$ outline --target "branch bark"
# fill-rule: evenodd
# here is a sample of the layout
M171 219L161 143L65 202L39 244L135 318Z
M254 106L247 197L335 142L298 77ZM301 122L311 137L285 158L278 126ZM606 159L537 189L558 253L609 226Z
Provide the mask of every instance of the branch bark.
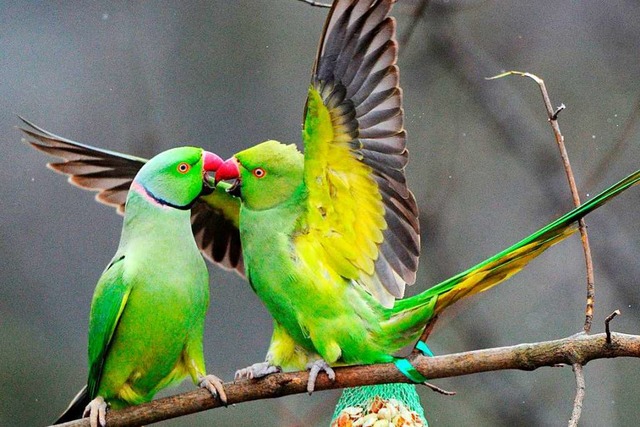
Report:
M581 415L586 386L585 387L585 382L583 370L583 366L579 363L573 364L573 368L575 375L577 392L574 401L573 411L567 427L577 427Z
M429 379L437 379L505 369L532 370L542 367L563 364L572 366L578 364L583 366L592 360L604 358L627 357L640 357L640 336L615 333L611 333L611 343L607 345L607 337L604 333L593 335L581 333L569 337L551 341L480 350L434 357L415 356L411 361L416 368ZM199 389L106 414L107 424L110 427L143 425L223 406L218 400L212 399L208 391ZM268 375L264 379L225 384L229 404L236 404L249 401L305 393L308 374L304 372ZM316 391L357 386L410 381L392 364L336 368L336 381L330 381L326 375L320 375L316 383ZM89 427L88 418L63 424L64 427Z
M560 154L567 178L574 205L577 208L581 203L579 194L564 141L564 137L561 133L557 118L559 113L565 108L564 104L554 111L544 81L540 78L530 73L526 73L522 75L532 78L539 86L548 116L548 120L552 128ZM587 293L586 299L585 320L583 328L585 333L590 333L592 324L595 300L595 282L593 264L588 236L585 219L583 217L578 221L585 260ZM576 425L579 418L579 412L576 421Z

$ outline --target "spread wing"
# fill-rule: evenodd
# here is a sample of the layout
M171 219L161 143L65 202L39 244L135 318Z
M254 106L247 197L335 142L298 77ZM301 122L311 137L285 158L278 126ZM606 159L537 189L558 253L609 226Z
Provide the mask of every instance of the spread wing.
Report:
M138 171L148 161L146 159L85 145L53 134L20 117L25 125L21 130L26 136L25 141L38 150L62 159L62 161L47 163L48 167L58 172L69 176L68 181L78 187L97 192L96 201L116 208L118 214L124 214L126 199L130 185ZM206 258L226 268L236 270L240 275L244 275L244 269L238 227L239 201L221 188L210 195L199 199L192 208L192 227L197 244Z
M308 190L307 223L310 232L298 237L298 244L307 249L315 240L315 256L321 256L335 272L363 286L386 306L392 306L395 298L403 297L405 286L415 281L420 245L418 216L415 198L407 188L404 169L407 162L406 134L403 128L402 92L399 83L394 19L388 16L394 0L334 1L321 40L306 104L303 133L305 162L304 181Z

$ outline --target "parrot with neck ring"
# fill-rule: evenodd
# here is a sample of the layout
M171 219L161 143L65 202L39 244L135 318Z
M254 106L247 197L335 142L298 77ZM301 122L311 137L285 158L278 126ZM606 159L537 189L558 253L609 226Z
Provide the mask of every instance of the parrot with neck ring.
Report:
M190 209L198 198L213 191L208 182L207 174L215 171L222 161L217 155L195 147L181 147L168 150L154 157L139 170L132 182L128 193L120 242L116 253L98 281L91 306L88 339L89 376L85 386L55 423L61 423L88 415L92 426L105 425L107 405L115 409L150 401L159 390L180 382L187 376L226 403L226 396L221 382L215 375L206 375L203 351L203 335L205 316L209 303L209 279L207 269L191 232Z

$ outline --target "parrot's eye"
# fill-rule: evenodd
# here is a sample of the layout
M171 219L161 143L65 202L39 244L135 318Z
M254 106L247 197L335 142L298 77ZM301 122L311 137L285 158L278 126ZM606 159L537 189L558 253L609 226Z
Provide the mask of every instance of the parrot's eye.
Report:
M184 162L181 162L177 167L177 171L182 174L186 174L190 169L191 167L188 163Z
M262 178L266 175L266 171L264 169L260 168L257 168L253 170L253 175L258 178Z

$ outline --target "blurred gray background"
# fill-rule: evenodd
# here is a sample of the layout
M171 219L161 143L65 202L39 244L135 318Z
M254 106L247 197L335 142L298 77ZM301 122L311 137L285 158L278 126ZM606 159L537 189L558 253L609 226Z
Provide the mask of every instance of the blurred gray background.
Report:
M96 281L117 247L122 218L43 166L49 159L20 142L17 113L54 133L90 144L147 157L180 144L200 145L225 157L267 138L299 143L302 108L316 47L327 9L314 8L294 0L87 2L38 2L17 0L0 4L0 194L2 218L0 226L0 426L43 425L55 419L86 380L86 333L90 301ZM431 2L401 50L400 64L410 152L408 179L421 208L424 250L415 291L427 288L510 245L572 207L569 192L536 84L519 76L490 82L483 78L511 69L530 71L546 79L554 105L567 104L559 119L583 199L640 167L640 5L635 1L599 1L480 2L452 1ZM578 236L545 253L511 281L456 305L443 316L429 342L436 354L561 338L582 329L585 299L584 262ZM431 426L567 425L576 384L571 368L546 368L531 372L504 371L437 381L437 385L459 392L452 398L421 390L422 402ZM594 332L603 331L603 318L618 307L624 313L611 324L616 331L640 333L640 188L635 188L588 217L597 281ZM229 381L236 369L263 360L271 333L270 318L248 286L233 274L211 266L212 303L206 327L205 350L209 370ZM632 426L640 416L639 360L621 359L590 362L585 369L587 389L581 426ZM339 392L321 393L243 404L166 422L167 426L208 425L327 426ZM401 36L408 33L421 2L406 0L394 7ZM194 387L188 383L168 394Z

